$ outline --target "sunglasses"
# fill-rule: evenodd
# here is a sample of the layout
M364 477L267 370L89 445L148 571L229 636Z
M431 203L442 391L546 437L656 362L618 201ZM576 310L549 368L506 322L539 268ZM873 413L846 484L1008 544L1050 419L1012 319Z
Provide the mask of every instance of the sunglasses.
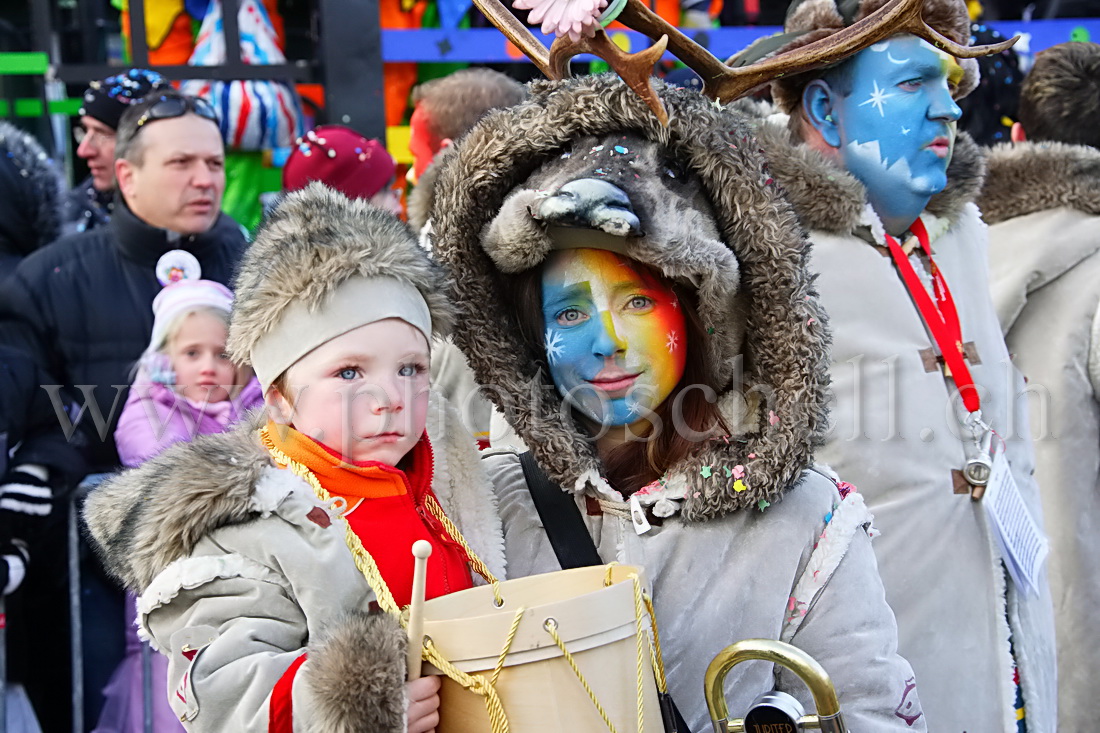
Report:
M198 97L176 96L162 96L159 100L146 110L139 119L137 123L138 129L148 122L179 117L191 112L202 118L218 123L219 119L214 109L205 99Z
M88 139L89 144L97 147L101 144L113 140L116 136L114 132L106 132L97 130L93 131L82 127L75 127L73 130L73 136L78 146Z

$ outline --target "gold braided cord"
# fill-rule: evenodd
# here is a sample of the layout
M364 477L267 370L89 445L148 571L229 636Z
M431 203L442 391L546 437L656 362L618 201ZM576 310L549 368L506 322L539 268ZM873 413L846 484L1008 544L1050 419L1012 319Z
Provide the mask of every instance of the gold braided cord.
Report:
M426 636L424 640L425 659L449 678L453 680L469 691L484 697L491 726L492 733L509 733L509 724L502 704L493 684L488 679L481 675L470 675L460 670L443 657L430 638ZM507 655L507 649L502 653Z
M551 618L544 623L544 627L556 644L584 689L611 733L617 733L616 729L583 674L579 669L573 657L566 647L557 630L557 622Z
M442 524L449 535L462 547L466 554L472 569L492 585L494 599L498 607L503 606L503 599L500 593L498 580L470 547L456 526L445 513L434 496L429 494L425 498L425 505L435 518Z
M489 680L491 685L495 685L502 670L518 629L521 620L526 609L523 607L519 607L515 614L509 631L493 672Z
M629 577L632 581L633 585L636 625L636 651L637 657L636 666L638 733L643 733L644 694L643 661L645 653L644 646L649 640L644 625L644 614L642 596L641 581L637 574L632 573Z
M407 622L401 617L399 608L371 555L364 548L361 540L355 533L350 524L345 522L345 541L352 554L356 566L360 571L375 594L381 609L395 616L404 628ZM260 429L261 440L271 456L309 484L322 502L331 502L333 497L320 483L313 472L303 464L294 460L275 446L266 426Z
M643 592L643 598L650 620L653 638L653 644L651 650L658 689L661 693L667 693L667 680L663 663L663 659L654 607L651 597L647 594Z

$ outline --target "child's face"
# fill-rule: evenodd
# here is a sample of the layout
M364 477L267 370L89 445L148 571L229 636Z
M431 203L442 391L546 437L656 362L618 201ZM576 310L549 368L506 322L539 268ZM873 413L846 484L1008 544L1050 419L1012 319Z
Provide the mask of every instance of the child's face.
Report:
M321 345L296 362L287 372L288 396L269 391L268 401L278 419L311 437L353 462L376 461L394 467L424 434L428 402L430 355L427 341L420 331L402 320L391 318L359 327Z
M215 316L205 312L195 312L184 318L176 334L168 343L168 356L176 377L176 390L186 398L197 403L226 401L230 398L229 389L236 381L236 368L225 353L227 330L223 322Z

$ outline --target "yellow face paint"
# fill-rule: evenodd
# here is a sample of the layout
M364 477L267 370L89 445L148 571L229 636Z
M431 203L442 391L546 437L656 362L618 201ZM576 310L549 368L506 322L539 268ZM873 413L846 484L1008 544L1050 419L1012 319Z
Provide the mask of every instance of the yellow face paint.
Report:
M624 425L639 421L668 397L683 375L686 363L685 320L677 297L670 285L618 254L597 249L571 249L553 254L542 275L542 296L546 353L552 377L561 394L588 417L604 425Z

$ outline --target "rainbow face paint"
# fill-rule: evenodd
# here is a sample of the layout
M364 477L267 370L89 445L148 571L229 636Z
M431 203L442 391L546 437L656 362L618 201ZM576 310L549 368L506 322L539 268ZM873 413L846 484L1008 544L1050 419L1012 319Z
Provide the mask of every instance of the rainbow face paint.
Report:
M645 417L668 397L683 375L686 361L685 318L673 289L626 258L606 250L574 249L553 253L542 274L542 300L546 353L554 383L563 397L593 421L608 426L633 424Z
M964 73L954 58L913 35L902 35L874 45L856 55L842 72L849 75L851 94L837 99L833 110L840 138L840 148L846 168L867 187L870 202L889 229L904 231L924 209L929 198L947 185L946 172L956 136L956 124L962 112L951 95Z

